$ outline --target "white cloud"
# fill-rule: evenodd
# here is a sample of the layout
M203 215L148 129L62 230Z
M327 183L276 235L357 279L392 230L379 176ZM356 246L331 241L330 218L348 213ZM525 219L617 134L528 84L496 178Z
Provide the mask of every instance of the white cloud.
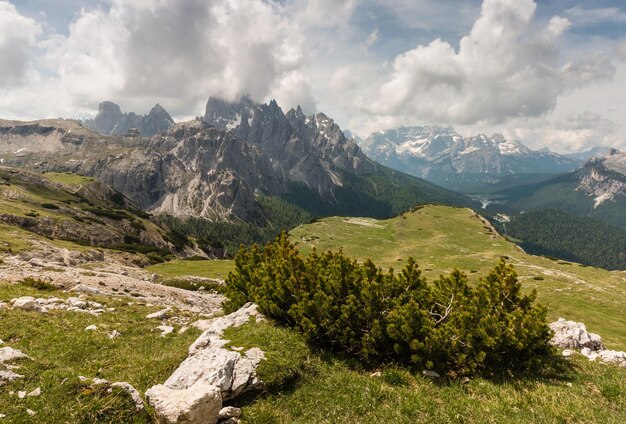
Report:
M330 28L346 25L352 16L360 0L298 0L293 4L297 11L296 15L296 19L302 26L307 27Z
M246 94L259 101L279 95L287 102L297 100L310 106L315 105L308 82L301 72L306 63L304 41L297 25L285 15L281 5L263 0L184 0L111 0L110 8L84 9L71 25L67 36L53 35L54 42L48 42L44 63L49 71L30 78L29 90L56 96L31 107L31 114L50 116L67 113L72 115L94 109L99 101L107 99L119 102L125 110L146 111L156 102L163 104L172 114L191 116L201 113L204 103L211 94L233 99ZM10 103L0 97L0 109L16 109L15 103ZM13 89L10 95L19 96L18 89ZM62 104L73 110L60 109ZM283 107L296 106L288 103Z
M595 146L626 147L626 135L617 123L594 112L586 111L577 115L571 115L559 120L530 120L524 123L516 122L518 126L511 130L503 131L507 137L518 139L535 148L547 147L556 152L565 153L583 151Z
M42 31L40 26L32 19L20 15L14 6L10 3L6 1L0 1L0 88L23 83L30 70L30 58L32 50L37 40Z
M594 25L609 22L622 23L626 23L626 12L621 11L618 7L611 7L588 8L578 5L567 10L566 15L574 22L578 25Z
M392 71L387 82L381 85L376 101L360 101L361 109L377 116L378 122L398 122L407 117L424 122L452 124L499 123L515 117L540 116L553 109L559 96L571 88L611 77L616 70L604 54L594 54L575 62L561 64L560 41L571 23L566 19L554 16L546 27L537 29L534 19L536 4L533 0L484 0L481 13L468 35L462 38L457 52L448 42L438 39L397 56L394 61Z

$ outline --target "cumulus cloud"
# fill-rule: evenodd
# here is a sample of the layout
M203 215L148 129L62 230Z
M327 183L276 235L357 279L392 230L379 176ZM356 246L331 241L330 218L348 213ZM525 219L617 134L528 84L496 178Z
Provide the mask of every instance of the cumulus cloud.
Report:
M616 70L604 54L591 55L574 62L562 63L560 44L563 35L570 26L569 20L557 16L552 18L547 26L538 29L534 21L536 4L533 0L484 0L480 16L474 24L469 34L460 40L458 51L448 42L438 39L397 56L393 62L391 75L381 87L375 101L362 101L359 105L361 109L378 116L378 121L397 122L403 115L434 123L470 124L482 122L495 123L503 122L510 118L524 116L540 116L554 108L558 97L569 89L612 76Z
M22 83L29 73L30 67L30 58L32 50L37 40L42 31L40 26L34 20L25 17L19 14L14 5L6 1L0 1L0 88Z
M533 120L525 123L517 122L518 127L504 132L507 137L521 140L532 147L547 147L554 151L565 153L583 151L596 146L605 146L621 148L626 147L626 136L620 126L612 120L606 118L595 112L586 111L580 114L571 115L559 120Z
M40 79L39 91L58 91L77 107L94 108L98 101L109 99L119 102L127 110L144 111L158 101L176 115L195 115L201 112L202 105L211 94L233 100L246 93L259 102L280 94L286 102L299 101L310 106L315 104L308 81L300 72L306 61L303 38L297 25L285 15L280 4L263 0L110 0L110 8L83 9L71 25L67 36L54 35L54 43L49 43L45 61L54 76ZM48 103L48 115L59 113L58 99ZM39 78L33 77L31 85ZM43 110L47 104L39 104Z

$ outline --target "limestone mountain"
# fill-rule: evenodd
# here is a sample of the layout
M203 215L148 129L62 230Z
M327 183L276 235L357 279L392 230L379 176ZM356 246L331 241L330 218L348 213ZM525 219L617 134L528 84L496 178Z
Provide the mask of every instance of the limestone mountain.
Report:
M402 127L373 134L360 144L367 155L386 165L455 190L462 190L483 185L497 183L509 178L525 174L556 174L573 170L581 163L575 158L569 158L547 151L535 151L514 140L507 140L500 133L489 137L483 134L470 137L464 137L449 127L417 126L415 127Z
M263 224L268 211L259 202L260 197L279 198L314 215L338 214L383 217L408 209L418 203L431 202L458 205L471 205L472 201L466 197L378 164L367 158L354 141L347 139L333 120L320 113L306 117L300 108L284 113L276 103L258 104L244 98L241 102L231 103L216 99L209 99L205 119L175 124L165 131L148 138L128 134L120 136L102 135L87 130L76 121L56 120L29 122L0 121L0 160L10 166L21 166L40 171L68 171L96 177L124 194L143 210L185 218L200 217L213 220L236 219Z
M123 113L118 105L110 101L106 101L99 104L99 111L94 119L88 119L83 122L84 126L92 130L102 134L107 134L120 135L137 133L141 135L150 137L167 129L173 125L174 121L166 110L159 104L155 105L147 115L138 115L132 112L128 113Z
M518 210L558 209L574 215L589 217L615 225L626 228L626 218L623 213L626 208L626 153L611 148L607 155L593 157L582 166L574 171L549 179L543 182L518 187L497 193L506 203L507 207Z

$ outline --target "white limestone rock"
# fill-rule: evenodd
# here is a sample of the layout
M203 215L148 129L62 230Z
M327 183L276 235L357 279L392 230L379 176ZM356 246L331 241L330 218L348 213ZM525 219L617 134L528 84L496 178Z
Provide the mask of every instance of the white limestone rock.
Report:
M42 388L38 387L37 388L27 394L28 397L37 397L41 395L41 389Z
M10 382L17 379L22 378L25 376L21 375L9 370L0 370L0 383L6 382Z
M208 384L203 381L199 381L185 389L175 389L171 388L166 385L155 385L146 392L146 397L148 401L154 408L157 419L164 424L212 424L217 422L222 405L221 391L218 387Z
M579 349L587 347L593 351L598 351L604 349L601 338L599 335L592 333L588 333L584 324L559 318L559 320L550 324L550 327L554 333L551 344L562 349Z
M31 296L24 296L19 298L15 299L12 300L13 308L15 309L19 309L27 311L32 311L37 310L37 306L35 302L35 299Z
M145 406L142 398L138 390L133 387L130 383L126 382L116 382L111 384L112 387L120 387L130 395L133 400L135 404L135 408L137 412L141 412L145 410Z
M121 336L121 333L114 329L109 333L107 337L110 339L114 339Z
M95 325L90 325L85 328L85 331L95 331L97 330L97 326Z
M5 346L7 347L0 348L0 364L12 361L17 359L28 358L28 356L19 350L11 347Z
M150 314L145 317L148 319L158 319L160 320L168 318L170 312L170 308L166 308L166 309L161 310Z
M231 406L230 406L222 408L219 412L218 422L219 421L224 421L233 418L239 418L241 415L241 410L242 409Z
M168 335L169 334L173 333L174 329L174 327L172 326L165 325L161 325L157 327L157 330L161 331L161 336L164 337Z

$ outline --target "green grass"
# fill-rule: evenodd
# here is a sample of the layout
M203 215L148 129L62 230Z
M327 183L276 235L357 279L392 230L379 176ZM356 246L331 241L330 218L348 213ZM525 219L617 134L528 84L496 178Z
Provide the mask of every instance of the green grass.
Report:
M231 260L173 260L168 262L154 265L146 268L146 271L157 274L160 278L165 280L179 277L192 276L205 278L224 279L228 276L228 273L234 269L234 262Z
M96 181L94 178L71 173L65 173L47 172L42 175L51 181L60 183L71 186L74 185L88 185Z
M611 272L598 268L562 263L545 258L526 254L514 244L493 233L481 218L469 209L438 206L426 206L415 211L389 220L359 222L349 218L335 217L323 219L311 224L300 226L290 232L290 237L305 254L315 247L320 250L341 249L350 256L360 260L371 258L379 267L399 269L403 266L407 257L413 256L426 276L431 280L456 268L468 273L470 281L475 281L495 266L501 256L506 256L515 266L526 289L537 289L539 301L547 305L549 309L549 319L554 320L561 316L570 319L584 322L589 330L600 334L609 348L626 351L626 316L624 306L626 302L626 272ZM535 280L538 275L544 280Z
M117 309L97 317L83 313L52 310L47 314L6 309L0 311L0 337L7 345L25 352L33 360L20 360L17 372L26 376L0 388L0 412L7 415L3 422L34 423L150 422L149 417L134 415L132 402L123 393L116 391L110 394L92 390L79 383L78 376L105 378L111 382L128 381L143 394L147 388L164 381L186 356L188 347L200 333L193 328L182 334L178 332L180 326L175 324L176 332L164 338L155 329L159 322L145 319L146 315L159 309L138 304L128 305L128 298L117 299L98 297L91 299ZM0 283L0 301L7 301L18 296L29 295L40 297L54 296L64 298L69 296L59 291L42 291L19 284L15 285ZM8 392L23 390L29 392L41 386L42 396L22 399ZM107 332L117 329L123 335L112 340L107 338ZM83 331L91 323L98 327L98 331ZM27 417L26 408L38 412L34 417Z
M257 346L267 351L267 359L259 366L259 375L271 382L282 381L280 385L270 385L265 393L256 397L247 396L236 402L243 407L243 423L376 423L380 422L399 423L506 423L515 422L538 423L567 422L602 423L623 423L626 419L626 373L616 367L593 363L579 356L567 361L558 359L543 370L533 375L507 376L493 380L476 378L464 384L458 380L433 381L422 376L419 370L408 370L391 365L376 371L360 369L358 365L330 355L308 350L297 334L282 328L274 328L269 324L249 324L237 329L230 329L225 334L232 345L246 347Z

